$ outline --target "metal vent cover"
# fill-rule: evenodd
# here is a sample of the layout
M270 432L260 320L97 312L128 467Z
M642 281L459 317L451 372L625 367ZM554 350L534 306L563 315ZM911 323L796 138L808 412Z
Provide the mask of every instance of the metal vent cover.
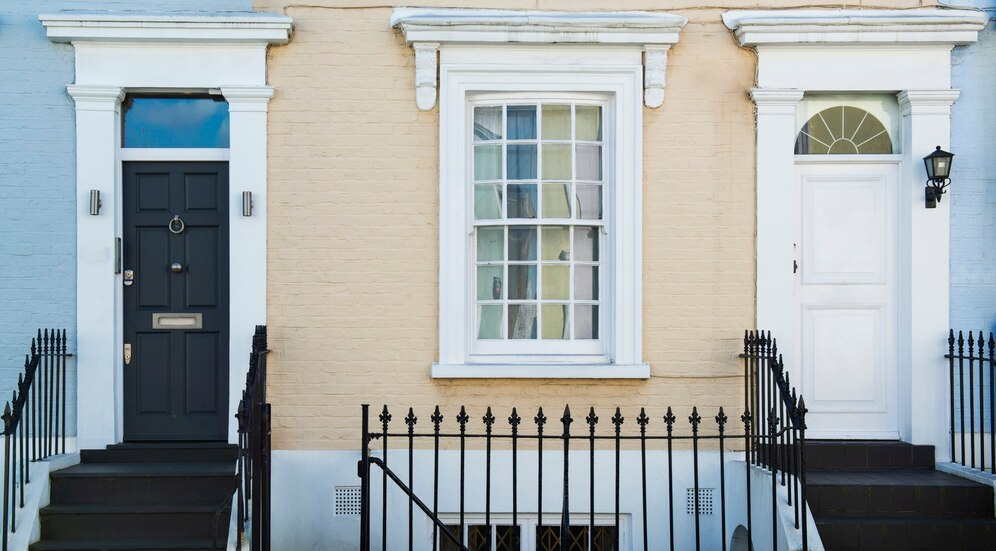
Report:
M699 515L714 515L714 488L701 488L698 490L699 508ZM692 488L686 488L686 513L693 516L695 512L695 490Z
M336 486L334 490L334 516L359 516L361 512L361 491L359 486Z

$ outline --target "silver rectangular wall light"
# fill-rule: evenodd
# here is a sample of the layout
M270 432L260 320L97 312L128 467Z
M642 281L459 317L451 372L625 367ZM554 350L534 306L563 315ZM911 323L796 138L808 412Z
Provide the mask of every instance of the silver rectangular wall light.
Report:
M93 188L90 192L90 200L89 211L90 215L96 216L99 215L101 206L100 191Z
M248 217L252 216L253 206L252 191L244 191L242 194L242 213L244 217Z

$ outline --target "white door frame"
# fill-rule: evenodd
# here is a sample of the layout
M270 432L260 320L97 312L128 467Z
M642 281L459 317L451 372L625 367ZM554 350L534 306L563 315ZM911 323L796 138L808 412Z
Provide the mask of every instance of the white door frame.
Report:
M121 162L143 158L198 160L227 157L230 173L230 297L229 442L238 441L234 414L243 389L254 325L265 322L266 280L266 108L274 90L265 81L267 44L288 42L292 19L282 16L259 14L221 15L161 15L72 13L40 16L52 41L73 43L76 55L76 79L67 88L76 105L77 287L77 444L80 449L100 447L123 440L122 278L118 272L116 240L122 232ZM161 150L156 152L121 149L121 102L127 91L220 91L229 104L231 137L229 150ZM241 217L241 191L251 191L256 205L251 217ZM99 189L102 205L99 216L89 215L89 191Z
M964 10L872 10L775 10L726 12L723 19L742 45L755 48L758 55L757 87L750 91L757 111L756 185L757 189L757 325L783 338L778 347L789 358L793 357L794 307L793 285L794 171L794 145L796 137L796 108L806 92L847 92L896 93L902 115L898 222L899 366L908 366L908 376L900 375L899 400L900 437L909 442L934 445L938 461L948 459L944 349L949 317L949 248L950 200L942 201L936 209L924 209L923 183L926 177L921 158L938 146L950 144L950 107L959 95L950 85L950 51L956 45L972 43L987 21L986 15Z

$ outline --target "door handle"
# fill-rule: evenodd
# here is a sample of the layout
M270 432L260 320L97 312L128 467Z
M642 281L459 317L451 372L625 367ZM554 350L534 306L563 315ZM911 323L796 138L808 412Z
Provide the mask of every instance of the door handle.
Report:
M132 345L129 343L124 343L123 350L124 365L128 365L131 363L132 355Z

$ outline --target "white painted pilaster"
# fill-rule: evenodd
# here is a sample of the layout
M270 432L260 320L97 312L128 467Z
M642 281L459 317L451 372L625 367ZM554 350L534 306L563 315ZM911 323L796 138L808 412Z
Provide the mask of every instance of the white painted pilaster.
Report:
M899 210L901 230L900 253L900 282L901 305L909 305L907 315L900 315L900 363L908 362L911 376L900 384L909 385L910 401L901 422L904 437L913 443L935 445L937 461L946 461L950 458L948 401L949 391L946 361L942 356L949 327L950 288L949 283L950 196L945 196L934 209L925 209L925 190L926 174L922 159L938 146L949 148L951 106L960 94L956 89L902 91L898 96L903 118L902 148L904 160L902 181L908 184L901 189Z
M229 438L230 442L237 443L237 423L234 417L244 388L252 337L255 324L266 324L266 184L267 180L266 133L268 103L275 91L269 86L247 86L231 87L221 86L222 93L229 104L230 122L229 200L230 226L230 299ZM252 192L254 206L251 217L243 217L241 197L244 191Z
M795 203L793 146L796 136L796 109L803 96L802 90L788 89L756 88L750 91L756 106L757 134L756 186L757 191L757 327L771 332L778 340L779 350L788 358L793 358L794 286L793 261L795 257L794 242Z
M77 362L78 369L77 428L78 441L81 448L94 448L117 442L116 413L120 405L121 393L112 390L120 389L122 384L116 368L122 357L117 331L108 331L117 324L120 276L114 276L116 251L115 240L119 193L116 188L118 164L113 162L119 139L118 114L125 90L116 86L88 86L70 85L67 90L75 102L77 141ZM100 190L102 205L98 216L89 215L89 194L92 189Z

